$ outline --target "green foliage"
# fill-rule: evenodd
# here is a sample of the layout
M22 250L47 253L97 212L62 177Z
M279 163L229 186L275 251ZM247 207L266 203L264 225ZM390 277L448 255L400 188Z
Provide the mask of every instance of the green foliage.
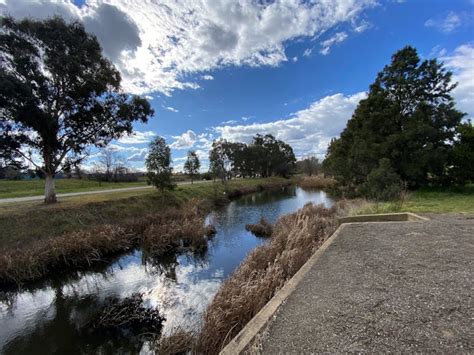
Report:
M67 165L73 166L84 158L86 148L91 145L103 147L111 140L132 132L132 122L137 121L146 122L153 112L147 100L136 96L129 97L120 90L121 76L112 63L104 57L96 37L86 32L82 24L78 22L66 23L62 18L52 18L42 21L26 19L18 22L10 17L1 17L0 22L0 63L0 106L2 110L0 117L0 160L13 160L24 159L41 169L47 178L51 179ZM33 156L36 152L43 160L39 166ZM52 202L55 201L54 189L46 199Z
M193 182L194 178L199 174L200 164L199 158L196 153L196 152L192 150L188 152L186 161L184 164L184 172L191 178L191 182Z
M389 159L384 158L379 161L379 165L368 174L366 182L360 187L363 194L369 198L380 201L384 201L393 200L399 197L401 194L403 186L399 176L392 167Z
M214 142L210 154L210 170L215 177L219 177L225 179L233 176L252 177L258 176L263 177L269 177L273 175L288 177L294 168L296 160L294 153L291 146L269 134L264 136L257 134L250 145L242 143L232 143L222 139Z
M455 182L461 184L474 183L474 128L470 120L468 122L461 124L458 128L458 138L453 148L453 165L451 173Z
M176 186L171 182L172 167L170 166L171 162L171 157L170 148L166 144L165 140L160 136L150 143L149 149L149 153L145 161L147 172L148 183L153 185L162 192L166 189L171 190Z
M369 91L368 97L361 101L340 137L331 142L323 168L341 183L353 191L366 182L370 173L377 168L380 159L387 158L395 173L412 188L432 184L442 184L449 178L447 174L456 131L464 114L456 110L450 93L455 86L451 81L451 73L434 59L421 62L415 49L411 47L405 47L393 55L391 64L385 67L377 76Z

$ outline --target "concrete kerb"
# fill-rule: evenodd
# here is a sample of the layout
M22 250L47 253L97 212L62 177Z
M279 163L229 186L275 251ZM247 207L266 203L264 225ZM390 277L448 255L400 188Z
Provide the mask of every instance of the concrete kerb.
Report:
M297 272L275 295L246 325L219 354L226 355L241 354L252 345L256 337L265 327L278 309L296 288L298 284L302 281L307 272L312 268L324 252L338 236L346 224L365 223L405 222L420 222L429 220L429 219L410 212L405 212L401 213L363 215L338 218L339 227L335 231Z

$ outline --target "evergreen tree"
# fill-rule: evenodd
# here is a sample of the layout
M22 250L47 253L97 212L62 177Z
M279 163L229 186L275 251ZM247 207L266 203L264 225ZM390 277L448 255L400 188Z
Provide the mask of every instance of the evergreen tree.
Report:
M171 181L172 172L173 168L170 166L171 162L171 157L170 148L166 144L165 140L160 136L150 143L149 149L149 153L145 161L147 172L148 183L153 185L162 192L166 189L172 190L175 186Z
M325 169L344 185L354 190L366 182L372 170L378 168L379 161L384 158L388 159L394 172L412 188L432 183L441 183L446 182L451 153L455 139L456 129L459 125L464 114L455 109L453 99L450 94L456 85L451 83L452 73L448 71L435 59L420 61L415 49L408 46L392 55L392 62L381 71L370 88L367 98L361 101L340 137L331 141L324 164Z

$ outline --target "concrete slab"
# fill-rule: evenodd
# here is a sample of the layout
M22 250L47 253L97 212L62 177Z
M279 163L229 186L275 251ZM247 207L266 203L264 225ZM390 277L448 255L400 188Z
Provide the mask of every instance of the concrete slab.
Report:
M252 348L247 348L247 352L268 354L285 353L398 352L422 352L465 353L474 352L474 312L472 299L474 284L474 220L467 216L452 215L423 222L355 223L345 224L337 236L311 266L275 313L264 331L260 333Z

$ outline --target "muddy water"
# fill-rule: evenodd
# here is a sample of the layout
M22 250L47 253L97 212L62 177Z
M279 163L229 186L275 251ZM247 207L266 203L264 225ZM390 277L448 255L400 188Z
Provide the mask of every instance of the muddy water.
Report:
M265 242L246 231L244 227L246 223L255 223L262 217L272 222L282 215L296 211L308 202L322 203L329 207L333 201L322 191L306 191L299 188L291 187L276 191L260 193L243 197L218 210L210 213L207 219L217 227L217 234L209 243L207 252L200 254L185 254L168 256L164 258L149 258L139 250L118 257L84 272L74 272L31 285L21 290L0 290L0 353L11 354L37 353L41 354L110 353L146 353L149 346L146 339L125 334L119 336L89 331L91 318L98 311L107 297L125 298L136 292L143 292L146 306L157 307L166 318L163 330L165 334L175 327L190 328L197 326L201 314L223 281L239 264L251 250Z

